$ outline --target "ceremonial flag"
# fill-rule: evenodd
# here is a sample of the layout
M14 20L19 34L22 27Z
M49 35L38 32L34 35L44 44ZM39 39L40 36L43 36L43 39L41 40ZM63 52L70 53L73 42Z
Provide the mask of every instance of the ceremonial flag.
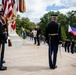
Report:
M17 1L13 0L12 2L13 6L13 17L17 17L18 10L18 6L19 0L15 0ZM11 27L13 30L16 28L16 21L13 21Z
M14 6L15 2L15 0L12 0L12 8Z
M26 7L25 0L19 0L19 11L22 13L26 11Z
M2 0L3 7L4 15L5 17L6 15L7 19L11 19L12 13L13 12L12 9L12 0Z
M16 17L17 16L18 10L18 6L19 0L15 0L17 1L14 1L13 6L13 13Z
M13 30L16 29L16 21L13 21L11 27Z
M70 32L74 35L76 36L76 28L73 27L69 25L68 28L68 32Z

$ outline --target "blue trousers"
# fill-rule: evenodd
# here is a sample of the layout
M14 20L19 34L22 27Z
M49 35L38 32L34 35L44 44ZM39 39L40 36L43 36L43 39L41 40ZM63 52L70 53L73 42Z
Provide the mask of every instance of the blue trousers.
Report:
M52 68L53 66L53 69L56 65L57 57L58 48L58 45L53 45L49 44L48 54L49 62L49 67Z
M3 61L4 55L5 46L5 43L2 43L2 48L0 61L0 67L4 66L3 65Z

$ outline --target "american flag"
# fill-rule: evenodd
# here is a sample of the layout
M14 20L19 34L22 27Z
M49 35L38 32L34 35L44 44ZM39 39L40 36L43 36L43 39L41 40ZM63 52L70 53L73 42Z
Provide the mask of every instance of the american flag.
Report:
M17 17L18 8L18 4L19 0L14 1L16 0L2 0L3 7L4 15L7 19L8 20L12 20L13 17ZM13 27L17 27L16 26L16 22L12 22ZM12 29L14 30L16 28ZM12 27L12 26L11 25L11 27Z
M19 0L14 1L16 0L2 0L3 7L4 15L5 17L6 15L7 19L12 19L13 14L14 15L17 16L18 8L18 6Z
M13 0L13 14L16 18L17 16L18 10L18 6L19 0L15 0L17 1ZM16 21L13 21L11 25L11 27L14 31L16 28Z
M14 31L16 28L16 21L13 21L11 27Z
M18 10L18 6L19 0L14 1L16 0L14 0L13 3L13 13L16 17L17 16Z
M7 18L7 19L11 19L12 13L13 15L12 4L12 0L2 0L3 8L4 16L8 17Z

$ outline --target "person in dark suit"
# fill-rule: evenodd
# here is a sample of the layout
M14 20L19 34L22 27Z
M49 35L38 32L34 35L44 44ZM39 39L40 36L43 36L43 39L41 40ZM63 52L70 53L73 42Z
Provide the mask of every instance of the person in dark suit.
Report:
M58 45L60 40L61 43L61 28L59 24L55 22L57 21L57 15L52 15L51 19L52 21L46 26L45 33L45 39L48 44L49 48L48 50L49 60L49 66L52 70L53 69L57 68L56 63L57 59Z
M67 39L65 41L65 52L68 51L68 53L69 53L70 41L71 40Z
M72 39L71 44L71 53L73 54L74 53L74 49L75 41L76 40Z
M6 70L8 68L5 66L3 66L3 62L4 54L5 46L5 42L7 38L5 35L4 30L3 23L2 25L1 19L2 13L0 11L0 43L2 46L1 50L1 54L0 58L1 56L0 61L0 70Z
M37 31L37 46L40 46L40 38L41 30L39 26L36 27Z
M66 53L67 45L67 38L65 41L65 51Z

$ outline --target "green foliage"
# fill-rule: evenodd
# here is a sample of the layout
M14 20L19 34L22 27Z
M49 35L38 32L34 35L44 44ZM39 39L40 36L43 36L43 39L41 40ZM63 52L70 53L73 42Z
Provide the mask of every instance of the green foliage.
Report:
M1 4L0 4L1 7L3 5Z
M57 14L58 15L58 19L57 22L60 23L61 27L62 34L62 38L63 42L66 38L72 39L73 37L76 41L76 38L73 34L69 33L68 32L68 26L69 24L74 27L76 27L76 11L71 11L70 13L70 11L66 14L68 15L65 15L59 12L60 11L54 12L55 11L51 11L47 13L43 15L44 16L40 18L40 22L37 24L40 26L41 30L41 34L45 36L45 28L50 21L51 23L51 15L53 14ZM17 17L16 23L17 21L16 31L19 36L21 36L22 32L22 28L24 28L24 30L28 32L32 31L32 28L33 30L36 26L36 24L32 22L31 23L29 19L24 17L22 18L21 19L19 14Z
M65 40L67 37L65 32L65 28L63 26L61 29L62 34L61 32L62 36L62 41L66 41Z
M22 33L24 28L24 31L29 32L32 31L32 29L34 29L36 25L35 25L35 23L32 22L30 22L30 20L27 18L22 17L20 20L20 15L18 15L16 21L17 24L16 24L16 31L19 36L22 36ZM23 29L22 28L23 28Z
M67 15L65 15L59 12L60 11L54 12L55 11L51 11L45 14L44 15L41 19L40 17L40 22L39 23L41 30L41 34L45 35L45 28L50 21L51 23L51 15L53 14L57 14L58 15L58 19L57 22L60 23L62 32L62 39L63 41L67 38L71 39L72 38L76 39L74 35L70 33L68 33L68 26L69 24L74 27L76 27L76 14L75 16L76 12L76 11L72 11L67 13Z

